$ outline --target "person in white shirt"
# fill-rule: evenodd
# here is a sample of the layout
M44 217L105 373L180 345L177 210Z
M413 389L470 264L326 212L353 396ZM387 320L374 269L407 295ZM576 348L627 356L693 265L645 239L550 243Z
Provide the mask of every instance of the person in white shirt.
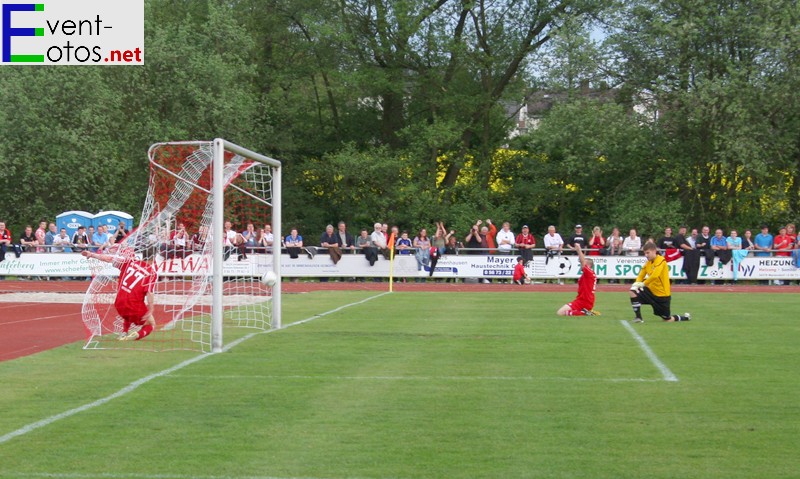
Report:
M53 238L53 252L71 252L71 240L67 232L66 228L62 228L59 235Z
M372 243L381 250L385 249L387 246L386 236L384 234L382 230L382 223L374 223L374 230L371 236Z
M623 244L623 250L627 256L638 256L642 246L641 242L641 238L637 236L637 231L634 227L629 231L629 236L624 239Z
M272 253L272 246L274 242L274 236L272 232L270 224L265 224L263 229L261 231L260 237L258 241L259 245L263 248L266 253Z
M556 232L556 227L552 225L548 227L548 233L544 236L543 241L548 257L560 254L562 252L564 243L562 238L560 234Z
M496 236L496 241L498 253L503 254L511 254L511 250L515 245L515 237L514 233L510 229L510 222L504 222L501 229Z

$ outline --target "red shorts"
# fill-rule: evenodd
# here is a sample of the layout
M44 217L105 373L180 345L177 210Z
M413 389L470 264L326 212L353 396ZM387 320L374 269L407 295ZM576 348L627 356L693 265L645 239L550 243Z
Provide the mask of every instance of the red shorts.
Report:
M126 321L133 324L140 325L146 324L144 318L148 312L146 308L141 309L137 308L136 309L120 307L117 307L117 311L120 317L121 317Z
M594 304L579 297L567 304L571 310L575 311L579 311L583 309L591 310Z

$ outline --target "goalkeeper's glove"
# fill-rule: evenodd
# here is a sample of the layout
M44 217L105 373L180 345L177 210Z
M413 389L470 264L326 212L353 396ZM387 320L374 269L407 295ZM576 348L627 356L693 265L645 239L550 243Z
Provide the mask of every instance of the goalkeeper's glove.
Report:
M643 282L634 282L631 287L630 289L633 291L639 291L643 289L645 285L644 284Z

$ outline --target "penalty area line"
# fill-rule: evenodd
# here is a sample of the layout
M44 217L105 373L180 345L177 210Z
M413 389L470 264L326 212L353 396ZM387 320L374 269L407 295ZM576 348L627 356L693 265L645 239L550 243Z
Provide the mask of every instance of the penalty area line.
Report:
M133 382L116 392L110 395L92 402L49 417L22 427L16 430L0 436L0 445L13 439L49 425L60 420L65 419L80 413L103 405L113 400L134 391L143 385L155 379L167 376L190 365L216 354L201 354L161 371L147 376ZM372 296L360 301L341 306L332 310L286 325L279 329L270 330L265 332L255 332L238 339L223 347L222 352L226 352L241 343L257 335L277 331L308 322L321 317L337 312L349 307L359 305L376 298L389 294L389 292L385 292L378 295Z
M670 370L657 356L652 350L646 342L643 337L639 335L631 325L626 320L620 320L620 322L629 332L639 345L653 365L661 372L664 381L673 382L679 382L678 378Z

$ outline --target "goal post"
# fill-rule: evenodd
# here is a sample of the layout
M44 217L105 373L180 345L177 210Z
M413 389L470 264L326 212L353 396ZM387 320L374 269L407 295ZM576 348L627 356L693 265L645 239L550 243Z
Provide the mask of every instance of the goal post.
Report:
M281 162L222 139L210 141L193 141L158 143L148 149L150 172L148 191L139 223L125 240L99 251L116 259L110 264L89 258L92 280L84 298L82 318L90 334L84 349L139 349L157 351L176 349L199 349L205 352L220 352L223 347L223 325L267 330L281 328ZM118 341L124 323L113 307L118 287L118 259L138 256L143 245L157 246L158 252L154 263L159 279L154 288L156 328L153 333L139 341Z
M241 156L255 160L274 168L272 179L272 196L271 200L272 210L272 229L274 237L274 253L272 257L272 270L279 279L272 288L272 327L278 330L281 326L281 276L280 272L281 222L281 165L279 161L254 152L220 138L213 140L214 157L213 162L213 182L212 186L213 208L213 234L215 238L222 238L224 234L224 195L225 183L224 166L225 152L229 151ZM215 270L212 282L212 352L221 352L223 344L223 295L224 277L219 270ZM224 257L223 248L213 248L213 261L215 265L224 265Z

